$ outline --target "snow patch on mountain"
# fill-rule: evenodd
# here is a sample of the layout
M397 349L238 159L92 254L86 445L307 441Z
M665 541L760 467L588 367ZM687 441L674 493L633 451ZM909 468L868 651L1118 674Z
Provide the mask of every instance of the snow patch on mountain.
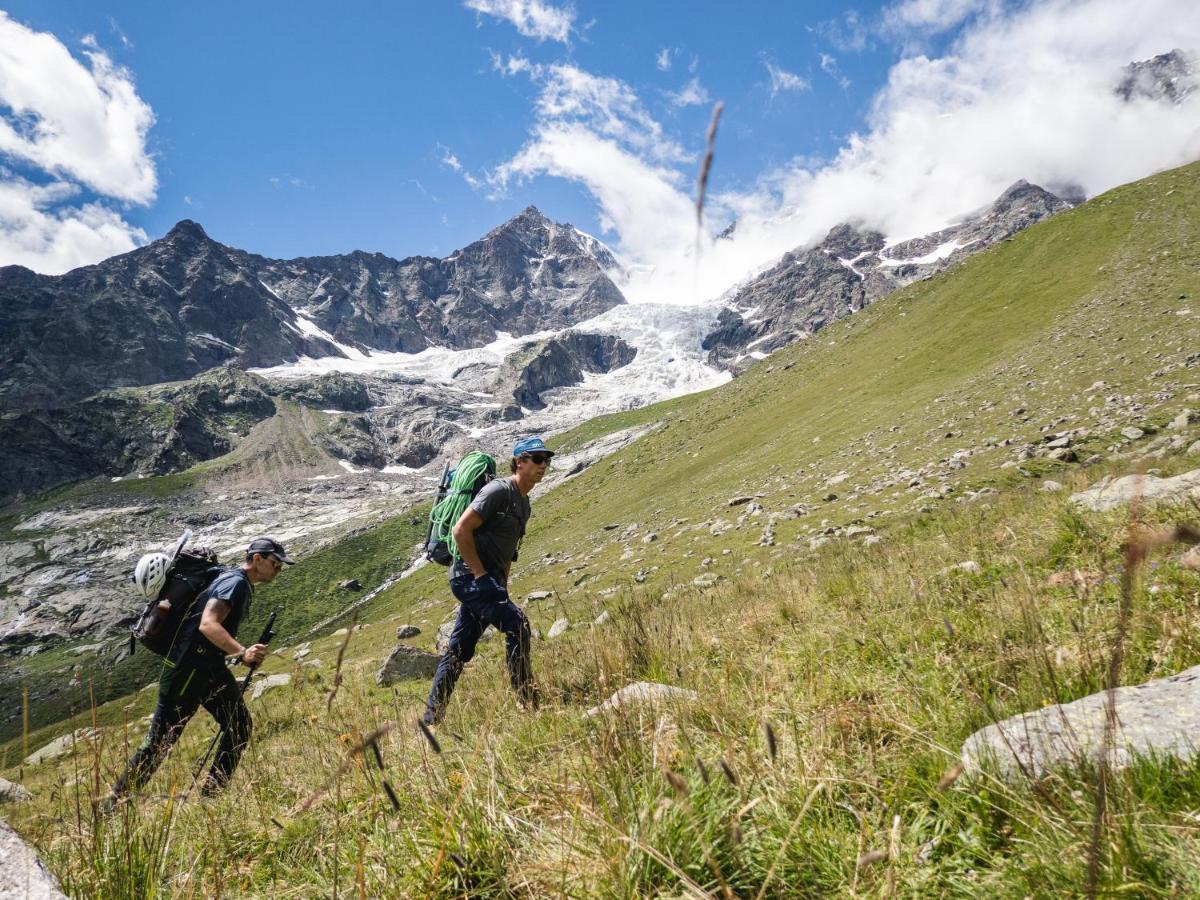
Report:
M890 267L906 265L922 265L934 263L950 257L955 251L976 242L970 241L963 243L956 240L950 240L940 245L929 253L919 257L904 259L894 259L886 256L887 246L879 252L879 265Z
M575 327L574 331L615 335L638 349L637 355L630 364L604 374L585 374L583 384L554 389L543 394L548 409L528 416L529 430L561 428L600 415L637 408L671 398L712 388L729 381L733 375L707 364L701 345L704 336L714 325L721 306L714 304L688 307L669 304L639 303L616 307Z

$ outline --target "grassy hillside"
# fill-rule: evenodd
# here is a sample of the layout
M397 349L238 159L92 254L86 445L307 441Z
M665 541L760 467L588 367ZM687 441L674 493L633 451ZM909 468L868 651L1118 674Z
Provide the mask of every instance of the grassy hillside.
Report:
M195 722L145 798L105 821L90 806L140 735L149 695L102 707L103 742L59 763L9 768L38 798L12 812L12 822L43 851L70 890L91 896L163 895L594 896L1044 895L1081 892L1094 856L1097 892L1182 897L1200 892L1200 765L1145 760L1108 783L1100 817L1096 772L1070 772L1011 786L989 777L944 779L965 736L994 719L1100 689L1121 604L1119 576L1127 513L1082 514L1041 485L1048 474L1071 490L1140 465L1168 474L1200 466L1196 429L1158 433L1182 408L1199 408L1200 164L1121 188L1035 227L933 280L913 286L772 357L723 388L636 414L663 427L539 499L512 587L517 598L537 589L555 592L527 608L541 632L563 615L575 626L555 641L535 641L535 669L547 701L537 714L520 712L506 687L501 641L486 642L464 676L435 746L413 726L428 684L376 687L373 676L401 621L421 625L423 646L453 611L442 572L425 567L381 594L364 613L366 628L314 641L303 666L284 651L265 668L294 673L293 683L254 702L256 738L229 795L213 802L176 797L212 732L207 719ZM1139 574L1120 677L1129 684L1200 663L1200 592L1195 575L1164 550ZM583 712L637 679L695 690L696 699L588 718ZM632 423L619 418L560 437L565 448ZM1195 509L1145 511L1147 522L1195 518ZM1053 436L1065 435L1073 454L1042 455ZM362 743L379 728L378 756Z

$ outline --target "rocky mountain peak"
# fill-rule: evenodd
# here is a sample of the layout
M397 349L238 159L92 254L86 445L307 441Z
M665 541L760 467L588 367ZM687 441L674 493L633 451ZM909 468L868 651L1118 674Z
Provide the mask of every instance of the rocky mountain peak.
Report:
M1114 92L1126 101L1132 101L1135 97L1179 105L1197 88L1197 61L1182 50L1177 48L1146 60L1133 62L1123 68L1124 76Z
M1028 205L1032 203L1044 206L1052 206L1059 205L1063 202L1061 198L1037 185L1032 184L1022 179L1009 186L990 207L990 212L995 215L1004 214Z
M830 254L840 258L854 258L864 253L877 252L886 244L885 236L880 232L872 230L865 230L848 223L843 223L832 228L822 242L820 248Z
M177 241L181 239L192 240L211 240L200 224L190 219L182 219L165 235L165 240Z
M485 236L484 241L502 236L513 237L532 247L544 247L555 224L534 206L530 205L518 214L494 229Z

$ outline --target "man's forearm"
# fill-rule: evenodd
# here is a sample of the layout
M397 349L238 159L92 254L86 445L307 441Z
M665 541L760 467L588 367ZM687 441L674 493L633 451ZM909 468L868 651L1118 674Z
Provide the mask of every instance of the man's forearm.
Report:
M473 530L463 529L454 536L461 557L469 569L478 576L486 571L479 557L475 544Z
M208 621L202 621L200 627L201 634L215 646L230 656L241 654L245 649L221 624Z

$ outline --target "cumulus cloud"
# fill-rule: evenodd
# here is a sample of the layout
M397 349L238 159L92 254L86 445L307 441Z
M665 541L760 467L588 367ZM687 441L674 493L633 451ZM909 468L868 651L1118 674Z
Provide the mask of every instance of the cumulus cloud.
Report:
M689 157L676 142L666 137L663 127L649 113L634 90L627 84L619 79L592 74L571 64L555 64L538 73L543 88L536 103L536 113L540 121L567 121L585 124L588 128L658 160L679 162Z
M635 265L632 279L622 287L632 301L696 302L715 297L789 250L817 241L835 224L850 221L877 228L896 240L927 233L993 201L1012 182L1024 178L1049 188L1077 183L1090 195L1200 156L1200 91L1177 106L1140 97L1125 102L1113 92L1125 65L1176 48L1200 50L1200 8L1190 0L1146 0L1132 7L1124 0L1044 0L1040 3L970 15L942 56L909 55L894 65L873 101L865 129L849 136L831 160L800 159L763 174L749 190L711 192L707 215L714 229L735 217L739 224L731 240L697 239L690 198L695 178L695 158L684 158L624 84L579 72L542 92L529 142L493 175L500 182L546 174L575 181L594 194L604 226L615 232L617 249ZM911 19L931 25L954 18L948 6L911 6ZM721 141L718 137L715 173L721 172ZM639 144L631 134L654 135Z
M489 173L489 182L497 193L537 176L561 177L582 184L597 201L602 228L619 233L622 247L630 263L652 265L655 261L676 258L694 241L694 210L688 194L688 181L680 167L696 161L676 142L667 137L661 124L652 117L631 86L617 79L595 75L570 64L558 64L530 74L541 89L535 104L535 121L528 141L515 156Z
M773 97L784 91L803 91L811 89L809 81L801 76L781 68L770 60L763 60L768 71L770 79L770 90Z
M942 33L954 28L976 13L986 10L999 13L999 0L903 0L883 10L883 29L901 33L911 30L928 34Z
M656 56L656 65L659 70L666 72L671 68L673 55L677 52L669 48L662 48Z
M97 202L70 205L81 193L77 187L62 181L36 184L0 168L0 264L18 264L46 274L57 274L131 250L147 241L146 232L130 225L110 209Z
M520 34L541 41L548 39L564 43L568 42L575 18L574 9L555 6L538 0L465 0L465 6L479 13L506 20L515 26Z
M142 231L130 225L105 205L105 200L146 205L156 197L157 177L154 162L146 147L147 134L155 119L152 110L137 94L130 72L114 64L90 35L82 41L84 64L51 34L35 32L0 11L0 154L13 168L0 169L0 263L19 263L41 271L55 273L131 249L146 239Z
M710 97L707 91L700 82L699 77L693 77L679 92L666 92L666 96L672 105L680 107L699 105L707 105L710 101Z

